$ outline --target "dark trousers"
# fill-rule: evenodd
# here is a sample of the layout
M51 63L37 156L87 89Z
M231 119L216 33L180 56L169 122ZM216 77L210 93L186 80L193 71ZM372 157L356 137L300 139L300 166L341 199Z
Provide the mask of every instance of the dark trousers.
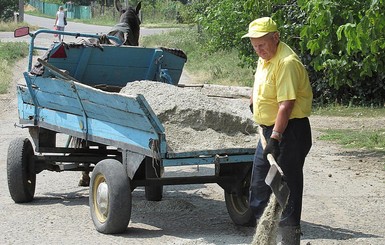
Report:
M284 173L290 192L288 203L282 214L280 226L295 226L300 225L302 206L303 184L303 168L305 159L312 145L311 132L310 124L308 118L291 119L283 135L282 141L280 143L280 155L276 161ZM270 197L271 191L270 187L265 184L265 179L270 166L269 162L263 158L263 150L260 140L257 146L253 164L250 191L249 204L257 219L261 217ZM273 126L263 127L263 133L267 141L272 133Z

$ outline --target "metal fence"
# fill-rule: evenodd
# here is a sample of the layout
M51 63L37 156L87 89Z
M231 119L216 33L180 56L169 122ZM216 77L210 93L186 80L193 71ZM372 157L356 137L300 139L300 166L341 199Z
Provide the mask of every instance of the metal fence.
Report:
M119 14L113 6L108 7L100 5L95 2L91 2L91 6L83 6L75 5L70 2L60 5L59 4L49 3L43 2L39 0L29 0L29 4L36 8L42 13L46 15L52 16L56 16L59 6L63 6L66 12L67 18L72 19L88 19L102 17L109 17L117 21L119 18ZM149 21L151 22L178 21L179 14L178 10L174 5L170 4L168 8L164 8L158 9L156 7L152 7L148 6L142 9L141 13L141 17L142 23Z
M86 19L91 19L92 17L91 7L89 6L84 6L74 5L73 3L69 2L66 3L62 5L51 3L42 2L38 0L30 0L29 3L31 5L37 9L42 13L46 15L52 16L56 16L56 14L59 8L59 6L63 6L66 11L66 14L67 18Z

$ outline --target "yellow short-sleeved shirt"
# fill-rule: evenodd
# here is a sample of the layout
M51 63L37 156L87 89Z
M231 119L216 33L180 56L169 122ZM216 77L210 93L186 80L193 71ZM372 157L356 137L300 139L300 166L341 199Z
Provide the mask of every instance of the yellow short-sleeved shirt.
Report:
M289 119L296 118L302 118L310 116L313 96L308 74L305 68L295 53L289 46L281 41L278 46L277 52L273 58L268 61L259 58L255 75L253 94L253 107L254 113L253 118L257 124L269 126L274 124L278 112L279 102L287 100L295 100L294 108Z

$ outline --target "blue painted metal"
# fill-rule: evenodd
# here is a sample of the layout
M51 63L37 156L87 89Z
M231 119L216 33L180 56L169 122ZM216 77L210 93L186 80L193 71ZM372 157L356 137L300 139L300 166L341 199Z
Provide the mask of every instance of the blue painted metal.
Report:
M43 75L39 76L24 72L26 86L17 85L19 119L22 124L28 124L108 146L116 147L122 154L123 161L127 166L127 172L132 178L145 156L158 159L163 167L172 166L214 164L249 164L253 161L254 149L229 149L207 150L175 153L167 151L167 144L165 130L161 122L142 95L129 95L107 92L90 87L101 84L123 87L128 82L139 80L153 80L177 85L179 81L186 58L180 57L164 49L126 46L103 45L98 47L93 47L82 45L65 45L65 55L51 57L64 43L56 43L48 55L48 60ZM31 68L31 63L34 46L34 38L41 33L55 34L59 32L50 30L39 30L31 35L29 72ZM61 32L65 35L100 38L96 35ZM65 70L68 75L61 73L58 69Z
M173 84L173 80L168 71L168 69L160 69L160 77L161 81L162 81L169 84Z
M83 118L83 121L81 121L80 128L83 132L84 133L84 137L83 137L87 142L88 138L88 118L87 113L83 104L82 101L81 97L79 95L78 90L76 86L75 82L71 82L71 88L72 88L77 100L79 104L79 108L81 109Z
M154 76L156 73L159 66L159 60L162 56L163 52L161 49L155 49L153 53L153 55L151 59L148 59L149 63L148 64L148 69L145 78L145 80L152 80L155 78Z
M36 93L37 101L40 107L47 108L57 111L63 111L72 114L83 116L83 109L79 107L78 96L82 99L82 104L89 118L90 117L95 117L108 122L126 127L134 127L144 131L153 131L149 125L139 123L144 116L155 117L154 113L145 115L138 102L133 100L131 96L115 93L108 93L77 83L77 95L76 95L71 87L71 82L65 81L61 79L37 77L29 80L33 81L31 86L37 88L31 93ZM21 93L21 99L27 103L32 100L31 96L29 92ZM164 131L163 127L160 123L158 119L151 119L153 123L157 124L156 129L160 131ZM147 102L141 106L148 106ZM126 114L128 110L130 114Z
M80 138L84 138L84 129L87 128L88 135L88 139L95 142L131 150L149 156L154 156L153 151L148 143L154 140L159 140L159 134L164 134L164 128L156 117L146 105L144 97L140 95L136 96L126 96L121 94L104 92L79 83L58 79L42 78L40 77L35 79L29 79L31 83L27 88L20 85L18 87L18 99L22 102L18 106L20 120L23 124L34 122L34 125ZM36 103L40 109L36 111ZM86 114L87 120L83 120ZM72 89L75 84L76 90Z
M28 71L30 71L32 67L32 64L33 52L35 49L42 50L48 50L48 48L46 47L35 47L34 43L35 39L38 35L43 33L52 34L57 34L71 36L79 37L96 38L98 39L100 37L99 35L80 33L67 32L54 30L44 29L40 29L35 32L31 33L30 34L31 38L30 41L29 50L29 54ZM118 44L119 47L121 45L121 41L117 38L113 36L107 36L108 39L112 40Z
M90 58L92 49L88 48L83 48L80 50L80 54L78 58L78 59L74 65L75 70L74 74L73 78L74 77L81 81L84 81L84 74L86 74L87 65ZM68 57L65 58L68 59Z
M167 158L172 159L179 159L195 157L202 157L216 155L253 155L255 152L255 148L223 148L225 149L215 150L203 150L199 151L181 152L168 152L167 154Z
M167 152L165 129L145 99L142 95L134 96L106 92L75 82L52 78L35 77L26 79L27 87L18 86L19 105L19 115L22 123L29 123L58 132L104 144L113 146L148 156L161 158L163 166L172 166L235 163L252 163L255 149L229 149L207 150L177 153ZM158 153L151 148L151 144L154 140L159 142Z
M27 86L30 92L31 99L33 103L34 107L33 124L34 125L38 124L37 123L39 112L39 105L38 101L36 97L36 94L32 87L32 85L31 78L29 77L27 72L24 72L23 74L25 78Z
M104 45L99 48L97 47L75 46L65 46L66 58L49 58L48 62L58 68L67 71L69 75L85 84L93 86L100 84L106 84L115 86L124 87L129 82L143 80L164 81L174 85L178 84L186 59L177 56L172 59L168 57L176 55L169 54L161 49L127 46L116 47L108 45ZM52 49L51 54L55 53L61 44L58 44ZM165 80L165 75L160 73L167 68L167 73L169 77ZM44 76L52 76L46 70Z
M179 158L163 159L163 167L176 166L196 165L215 164L213 163L222 164L235 163L239 164L244 163L249 163L253 161L253 154L249 154L245 155L227 155L223 156L219 155L207 156L203 155L198 156L191 156L187 158ZM219 154L223 151L220 148L217 153Z
M163 161L163 166L167 167L168 166L198 165L210 164L217 163L215 164L242 163L249 163L253 161L255 150L254 148L232 148L228 149L204 150L200 151L180 152L176 153L168 152L166 157Z

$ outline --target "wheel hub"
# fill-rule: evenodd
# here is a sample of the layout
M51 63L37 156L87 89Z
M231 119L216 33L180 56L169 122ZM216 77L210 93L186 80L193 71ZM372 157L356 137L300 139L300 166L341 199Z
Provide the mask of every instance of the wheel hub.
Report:
M108 185L104 182L103 182L98 185L96 196L96 203L99 211L105 216L107 216L108 210L108 201L109 203L108 196Z

